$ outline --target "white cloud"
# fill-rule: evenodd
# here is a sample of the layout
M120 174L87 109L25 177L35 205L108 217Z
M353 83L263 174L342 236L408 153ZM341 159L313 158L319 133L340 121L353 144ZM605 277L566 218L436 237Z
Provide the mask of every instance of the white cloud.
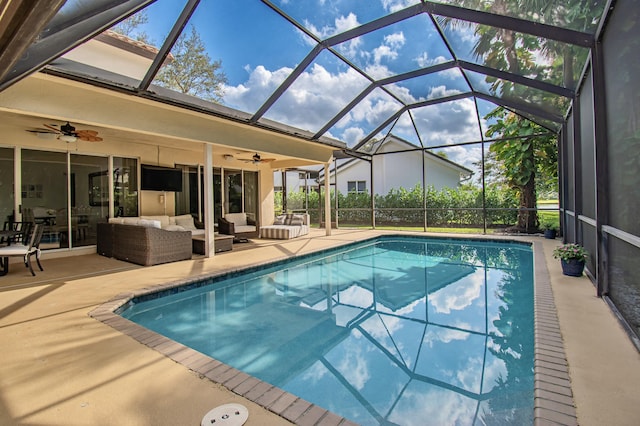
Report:
M461 93L459 90L455 89L447 89L447 87L443 85L440 86L432 87L427 97L429 99L436 99L454 95Z
M443 56L438 56L434 58L429 58L428 52L423 52L417 57L413 59L421 69L422 68L434 65L441 63L447 62L447 59Z
M365 135L364 130L358 127L350 127L345 130L342 134L342 140L347 143L348 146L353 146L359 142Z
M407 7L416 4L420 2L420 0L381 0L381 4L383 5L384 9L392 13L406 8Z
M397 33L393 33L388 35L384 37L384 40L385 44L393 48L398 48L402 47L405 43L406 40L402 31Z
M437 291L429 296L429 301L434 307L437 313L449 314L453 311L459 311L464 309L469 306L480 297L484 282L484 276L482 271L479 271L460 282L447 286Z
M346 16L339 16L334 21L334 25L326 25L321 28L317 28L313 23L306 19L304 21L304 26L321 38L324 39L343 32L361 25L357 17L354 13L350 13Z
M310 69L301 74L295 82L280 98L266 115L271 119L306 130L316 131L364 89L368 83L359 73L351 69L336 74L332 74L319 64L314 64ZM248 112L255 112L261 105L286 78L292 70L288 68L282 68L273 72L266 70L263 66L259 66L249 73L249 79L243 84L225 87L225 101L226 105Z
M249 73L249 79L244 83L237 86L225 86L224 91L225 95L224 100L227 105L244 111L251 112L257 110L260 106L268 97L286 78L293 70L289 68L284 67L272 72L268 70L263 66L259 65Z
M390 46L385 45L381 45L373 50L373 58L375 64L379 64L384 60L392 60L396 59L398 55L397 51L392 49Z
M449 145L461 142L478 141L480 136L474 102L470 99L463 99L461 100L446 102L412 110L415 122L418 129L424 142L429 146ZM442 93L447 93L447 89L437 88L436 91L442 91ZM404 131L414 130L405 128ZM453 91L450 93L457 93Z

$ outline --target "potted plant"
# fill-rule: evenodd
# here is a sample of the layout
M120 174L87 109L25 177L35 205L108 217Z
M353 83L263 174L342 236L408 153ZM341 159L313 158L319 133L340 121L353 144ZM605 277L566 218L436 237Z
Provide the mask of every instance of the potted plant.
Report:
M564 244L554 249L553 257L561 260L561 264L564 275L571 276L582 276L586 258L588 257L588 253L585 248L578 244L574 243L567 243L569 244Z
M558 227L554 222L548 221L543 223L544 237L548 239L555 239L557 235Z

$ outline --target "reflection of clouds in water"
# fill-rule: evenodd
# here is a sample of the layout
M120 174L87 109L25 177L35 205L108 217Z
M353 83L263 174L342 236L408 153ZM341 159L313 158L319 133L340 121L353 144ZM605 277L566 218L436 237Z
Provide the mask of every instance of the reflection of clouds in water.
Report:
M466 340L470 337L470 333L462 331L450 329L441 328L437 328L429 327L424 337L423 342L429 345L429 347L433 347L434 343L449 343L453 341L462 341Z
M471 391L472 392L479 393L481 388L482 380L482 369L483 359L478 357L469 358L465 364L466 368L457 370L455 377L463 388Z
M459 311L471 305L473 301L480 297L482 288L484 283L484 273L481 269L473 274L465 278L464 281L455 283L447 286L429 295L429 302L434 306L436 313L441 313L448 314L452 311Z
M344 304L357 306L362 307L366 307L370 306L373 302L373 297L370 291L362 288L356 285L353 285L348 288L340 292L340 302Z
M458 394L443 389L432 387L425 389L421 387L410 386L404 394L402 400L389 417L390 421L407 426L420 425L469 425L473 423L476 406L475 401ZM410 416L405 415L410 412Z
M304 374L302 377L302 381L310 381L316 383L320 381L323 377L327 375L328 371L324 365L320 362L315 362L310 368L306 369Z
M507 378L507 370L506 365L504 361L496 357L490 356L487 360L485 364L483 393L489 393L497 384L498 377Z
M368 365L366 361L367 356L363 354L363 346L349 340L344 346L345 357L340 362L335 364L336 367L350 384L358 390L362 390L365 386L371 375L368 369ZM357 333L357 337L362 337L362 334Z

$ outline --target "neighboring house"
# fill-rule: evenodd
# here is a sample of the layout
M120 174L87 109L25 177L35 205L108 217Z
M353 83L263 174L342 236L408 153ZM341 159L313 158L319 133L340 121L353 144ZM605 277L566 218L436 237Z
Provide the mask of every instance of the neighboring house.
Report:
M143 79L157 52L156 48L143 42L131 39L112 30L107 30L66 53L63 58L68 59L104 70L116 73L139 80ZM174 58L169 54L168 60Z
M438 190L445 188L457 188L461 182L469 179L474 172L450 160L427 151L416 150L416 146L392 134L375 146L377 153L388 153L397 152L396 154L380 155L374 155L371 163L360 159L339 160L337 167L337 183L333 165L330 171L330 184L336 183L339 191L344 194L351 192L362 192L371 193L371 171L373 168L373 181L374 193L382 195L386 194L392 189L404 188L409 189L413 188L418 184ZM319 180L321 184L324 180L324 174L321 170ZM423 160L424 155L425 184L422 174Z

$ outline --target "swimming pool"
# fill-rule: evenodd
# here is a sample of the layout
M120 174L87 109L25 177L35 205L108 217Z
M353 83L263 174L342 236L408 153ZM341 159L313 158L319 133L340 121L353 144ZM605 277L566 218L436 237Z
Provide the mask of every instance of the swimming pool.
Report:
M360 424L451 424L500 423L533 424L533 256L528 244L408 237L380 238L311 256L232 276L228 279L215 278L184 292L136 299L121 312L122 316Z

